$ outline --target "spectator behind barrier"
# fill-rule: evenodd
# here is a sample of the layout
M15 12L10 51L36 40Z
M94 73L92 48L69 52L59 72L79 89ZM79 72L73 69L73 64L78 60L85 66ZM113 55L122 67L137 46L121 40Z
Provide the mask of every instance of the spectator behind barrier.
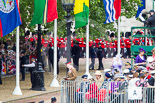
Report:
M56 101L56 97L52 97L51 99L51 103L56 103L57 99Z

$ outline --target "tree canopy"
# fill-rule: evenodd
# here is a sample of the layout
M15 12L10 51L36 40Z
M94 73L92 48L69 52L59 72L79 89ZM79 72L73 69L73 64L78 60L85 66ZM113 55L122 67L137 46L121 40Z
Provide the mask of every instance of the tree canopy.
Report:
M104 36L106 30L116 31L116 29L114 27L114 23L104 24L105 20L105 12L103 2L103 0L90 0L90 9L89 7L90 14L90 18L89 16L90 22L90 37L95 37L93 38ZM32 33L34 30L35 26L31 27L29 25L31 21L33 16L34 6L34 0L20 0L20 12L22 20L22 24L20 27L20 32L23 33L24 33L25 28L29 28ZM121 14L122 16L126 16L128 18L134 17L136 15L137 11L138 4L139 5L141 5L141 0L120 0L122 1L121 6L122 4L121 10L122 8L122 12ZM58 8L57 6L58 12L58 35L64 37L66 36L66 21L64 17L66 16L66 12L63 9L61 4L61 0L57 0L58 4ZM83 37L85 36L86 28L87 27L83 27L76 30L75 31L78 37ZM43 24L45 28L49 30L49 31L53 31L54 26L54 22L50 22L52 23L44 24ZM71 14L74 21L74 16L73 11ZM72 29L74 29L73 26Z

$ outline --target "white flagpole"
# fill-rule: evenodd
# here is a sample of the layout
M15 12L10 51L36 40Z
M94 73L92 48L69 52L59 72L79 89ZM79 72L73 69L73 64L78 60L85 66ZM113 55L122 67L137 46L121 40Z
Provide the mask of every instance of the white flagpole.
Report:
M86 27L86 70L85 74L88 75L88 78L92 76L90 75L89 70L89 19L88 21L88 25Z
M20 65L19 56L19 27L18 25L16 32L16 86L13 92L13 95L22 95L21 88L20 90L19 77L19 69ZM19 0L18 1L18 6L19 4Z
M55 19L54 22L54 76L53 80L50 85L50 87L59 87L59 83L57 79L57 19Z
M118 19L118 44L117 47L118 45L117 49L118 47L117 54L120 55L120 16Z

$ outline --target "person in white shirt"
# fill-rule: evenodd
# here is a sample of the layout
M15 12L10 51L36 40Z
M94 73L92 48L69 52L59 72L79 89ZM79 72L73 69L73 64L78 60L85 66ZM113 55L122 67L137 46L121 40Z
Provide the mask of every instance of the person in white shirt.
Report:
M32 58L31 61L33 61L29 64L25 64L21 66L26 67L28 67L29 68L31 81L32 87L30 89L34 88L34 76L33 71L35 71L36 64L35 59L36 58Z
M139 74L137 72L133 74L133 78L129 81L129 87L136 87L136 82L141 79L138 78Z

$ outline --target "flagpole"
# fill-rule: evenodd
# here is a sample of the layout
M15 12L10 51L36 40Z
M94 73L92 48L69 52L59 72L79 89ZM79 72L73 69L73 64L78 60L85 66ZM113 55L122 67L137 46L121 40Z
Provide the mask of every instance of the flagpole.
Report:
M50 87L59 87L59 83L57 79L57 58L58 60L57 55L57 19L55 19L54 22L54 76L53 80L50 85Z
M19 57L19 27L18 25L16 32L16 86L12 94L15 95L22 95L22 92L20 88L19 77L19 64L20 66ZM18 1L18 6L19 4L19 0Z
M91 76L89 72L89 18L88 20L88 24L86 26L86 70L85 74L88 75L88 78L92 77Z
M118 19L118 43L117 47L118 45L117 49L118 47L117 54L120 55L120 19L121 15Z

